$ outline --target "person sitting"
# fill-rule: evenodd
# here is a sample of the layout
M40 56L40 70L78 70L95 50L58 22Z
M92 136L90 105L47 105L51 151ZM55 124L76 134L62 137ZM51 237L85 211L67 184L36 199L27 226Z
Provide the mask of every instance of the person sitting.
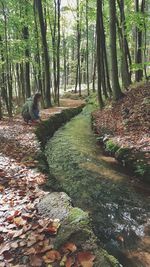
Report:
M25 122L29 123L29 121L34 122L41 121L39 114L39 103L41 99L41 95L40 93L36 93L33 97L28 98L23 106L22 111L22 116Z

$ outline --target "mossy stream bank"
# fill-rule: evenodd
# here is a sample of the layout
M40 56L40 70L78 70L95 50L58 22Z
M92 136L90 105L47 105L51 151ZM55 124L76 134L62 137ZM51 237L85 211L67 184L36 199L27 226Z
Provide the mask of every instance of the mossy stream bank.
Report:
M99 239L99 244L103 246L109 252L119 259L123 266L130 267L148 267L149 239L148 235L149 233L148 221L150 206L148 196L144 196L145 192L139 191L131 182L132 178L122 173L116 161L110 157L105 157L99 147L96 143L96 139L91 130L90 115L85 108L82 113L76 117L55 133L51 140L47 143L45 151L49 167L50 177L49 176L48 186L52 187L56 190L60 190L64 191L72 198L74 205L79 207L89 212L91 218L94 231Z

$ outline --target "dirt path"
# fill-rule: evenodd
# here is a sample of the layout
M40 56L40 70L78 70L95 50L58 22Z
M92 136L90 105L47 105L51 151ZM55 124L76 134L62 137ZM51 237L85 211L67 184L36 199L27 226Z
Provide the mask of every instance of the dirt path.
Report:
M36 208L36 204L41 200L43 196L48 194L38 187L46 182L46 176L38 171L36 167L37 163L34 158L40 148L34 132L36 126L32 126L24 124L21 117L18 116L10 120L5 118L0 123L0 267L5 266L35 266L54 266L49 264L56 264L62 260L67 251L55 251L53 248L53 241L58 229L60 225L59 221L41 217ZM53 108L41 111L41 118L44 120L56 113L59 112L66 107L74 107L83 103L82 101L62 100L63 107ZM65 260L67 262L72 261L68 255ZM75 245L68 250L70 251L75 249Z

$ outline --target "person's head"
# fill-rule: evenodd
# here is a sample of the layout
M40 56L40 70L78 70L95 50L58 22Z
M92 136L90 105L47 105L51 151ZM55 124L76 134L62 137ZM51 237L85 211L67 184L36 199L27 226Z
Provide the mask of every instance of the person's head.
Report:
M33 100L34 98L34 104L37 105L40 100L42 95L40 94L42 93L35 93Z

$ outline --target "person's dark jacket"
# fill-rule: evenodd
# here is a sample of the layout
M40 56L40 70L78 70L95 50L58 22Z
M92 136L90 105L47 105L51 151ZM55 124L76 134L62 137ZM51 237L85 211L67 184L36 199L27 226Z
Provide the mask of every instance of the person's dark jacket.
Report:
M23 106L22 111L22 115L24 119L25 120L27 121L31 120L35 120L39 119L39 114L38 116L39 111L38 108L34 106L34 102L32 97L30 98L28 98Z

